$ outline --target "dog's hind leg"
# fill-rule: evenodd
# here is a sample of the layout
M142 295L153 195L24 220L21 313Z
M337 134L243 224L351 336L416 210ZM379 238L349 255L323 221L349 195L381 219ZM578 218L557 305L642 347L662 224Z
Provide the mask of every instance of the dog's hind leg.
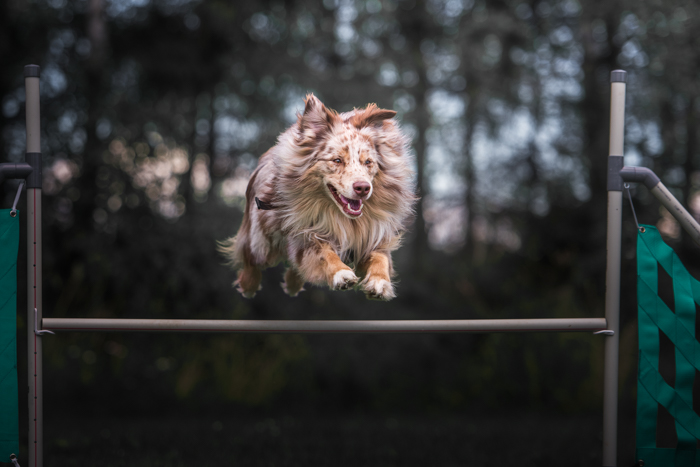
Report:
M253 298L257 291L261 289L262 271L260 268L254 265L247 264L239 272L238 277L234 284L239 292L246 298Z
M256 263L249 246L241 241L240 250L240 263L243 267L239 270L238 277L234 284L242 295L247 298L253 298L257 291L261 289L262 272L262 268Z
M286 270L285 277L285 281L281 284L284 290L289 296L293 297L297 296L299 292L304 291L303 287L305 282L304 280L295 267L291 266Z

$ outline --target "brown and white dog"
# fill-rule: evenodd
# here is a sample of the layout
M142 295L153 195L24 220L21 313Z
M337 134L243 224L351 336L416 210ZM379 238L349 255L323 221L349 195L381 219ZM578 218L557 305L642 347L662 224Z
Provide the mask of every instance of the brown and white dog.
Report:
M221 243L220 249L239 271L235 286L245 297L252 298L259 289L263 270L286 259L289 264L282 287L291 296L296 296L303 288L304 283L327 284L331 289L344 290L359 286L369 298L389 300L396 296L391 281L393 273L391 252L396 249L412 215L416 200L409 140L393 118L396 113L370 104L366 108L340 114L327 108L312 94L306 97L304 115L298 115L298 121L279 136L277 144L260 157L257 168L251 176L246 193L246 207L242 223L237 235ZM354 271L346 262L355 265Z

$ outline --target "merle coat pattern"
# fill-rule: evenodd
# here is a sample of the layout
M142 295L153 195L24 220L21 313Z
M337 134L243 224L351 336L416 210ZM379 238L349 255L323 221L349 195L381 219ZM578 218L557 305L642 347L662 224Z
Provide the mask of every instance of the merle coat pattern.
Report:
M358 287L370 298L388 300L395 298L391 252L398 248L402 235L411 219L416 200L409 140L394 119L395 112L378 108L373 104L341 114L327 108L313 95L307 95L304 111L295 124L281 134L276 145L263 155L250 179L246 193L246 207L242 224L236 236L222 242L220 249L240 272L234 284L245 297L253 297L260 287L262 270L285 260L289 264L282 287L291 296L296 296L307 282L341 290Z

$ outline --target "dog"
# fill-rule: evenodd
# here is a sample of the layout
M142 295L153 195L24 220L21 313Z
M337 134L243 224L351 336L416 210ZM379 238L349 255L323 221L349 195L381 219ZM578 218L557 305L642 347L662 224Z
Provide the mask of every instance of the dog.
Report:
M245 298L252 298L261 287L262 270L286 260L288 264L282 287L292 298L302 291L305 283L325 285L334 290L345 290L358 287L371 299L389 300L395 297L391 252L399 247L401 239L412 219L416 200L414 171L409 139L395 119L396 112L379 108L374 104L341 114L328 108L312 94L306 96L303 114L297 114L297 121L279 136L277 144L261 156L247 186L245 212L237 235L220 243L219 249L239 271L234 285Z

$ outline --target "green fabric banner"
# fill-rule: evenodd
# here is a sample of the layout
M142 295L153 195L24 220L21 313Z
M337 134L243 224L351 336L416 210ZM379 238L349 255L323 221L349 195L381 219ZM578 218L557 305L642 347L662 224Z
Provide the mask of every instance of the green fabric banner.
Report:
M664 243L656 227L644 225L645 232L638 234L637 250L638 272L638 315L639 355L636 440L638 460L643 460L645 467L690 466L700 467L700 457L697 453L697 441L700 437L700 418L693 408L693 387L696 370L700 371L700 345L695 335L696 304L700 304L700 282L692 278L672 249ZM678 441L675 449L656 447L658 405L665 408L675 420L675 428ZM675 347L675 380L673 386L666 382L659 371L660 343L660 331L664 333ZM673 311L658 295L658 272L660 266L673 280Z
M7 210L0 210L0 462L10 462L10 454L19 454L19 439L18 435L19 427L17 365L17 306L16 302L17 294L17 274L16 269L19 241L19 216L12 217L8 208Z

